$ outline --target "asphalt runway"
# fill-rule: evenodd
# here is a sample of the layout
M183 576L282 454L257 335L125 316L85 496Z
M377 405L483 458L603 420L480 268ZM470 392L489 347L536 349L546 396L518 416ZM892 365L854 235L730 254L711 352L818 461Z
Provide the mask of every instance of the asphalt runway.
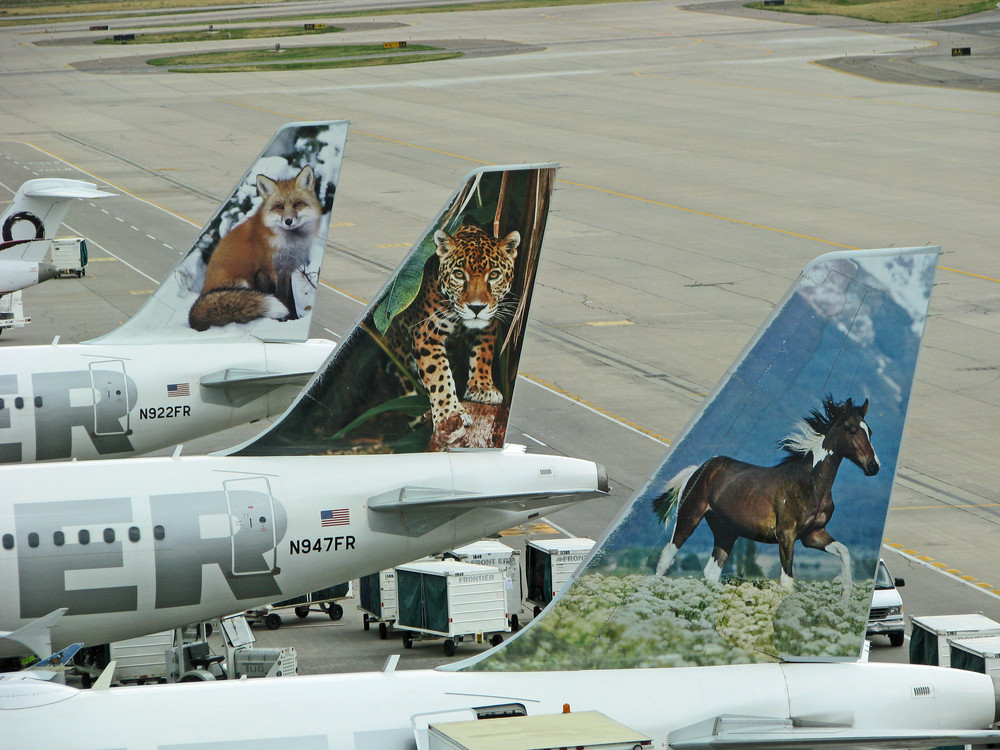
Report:
M431 40L513 42L533 51L412 65L318 71L212 74L85 72L79 68L127 71L141 57L179 51L176 45L141 48L86 45L88 22L0 29L0 201L31 176L88 176L120 197L72 207L66 225L91 240L93 261L84 279L53 280L24 293L31 326L3 333L0 346L82 340L111 329L136 311L279 125L294 120L349 118L351 128L314 321L315 336L335 336L347 329L468 169L482 163L561 163L513 413L513 426L532 447L598 460L607 465L616 496L564 512L553 520L578 535L599 535L734 359L807 260L839 248L941 244L943 249L885 539L953 575L894 572L908 577L907 609L917 615L939 607L986 612L1000 601L996 440L1000 423L1000 285L1000 211L1000 100L990 90L894 83L832 70L813 61L918 54L955 23L881 30L709 12L708 4L647 2L509 11L398 15L393 29L365 29L363 16L337 43ZM251 428L198 441L185 449L200 452L231 445ZM237 19L242 10L184 17L184 24ZM976 29L996 28L997 10L976 17ZM974 63L996 78L986 55ZM136 30L121 20L112 32Z

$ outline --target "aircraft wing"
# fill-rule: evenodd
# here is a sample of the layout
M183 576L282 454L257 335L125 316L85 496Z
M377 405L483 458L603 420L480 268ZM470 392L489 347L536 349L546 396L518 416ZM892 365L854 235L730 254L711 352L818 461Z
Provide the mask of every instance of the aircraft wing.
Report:
M938 730L860 730L850 726L795 726L791 720L766 717L720 716L670 733L668 742L672 750L747 750L751 748L772 748L776 750L809 750L813 748L852 748L878 750L910 748L914 749L950 746L993 744L1000 740L1000 730L968 730L960 731Z

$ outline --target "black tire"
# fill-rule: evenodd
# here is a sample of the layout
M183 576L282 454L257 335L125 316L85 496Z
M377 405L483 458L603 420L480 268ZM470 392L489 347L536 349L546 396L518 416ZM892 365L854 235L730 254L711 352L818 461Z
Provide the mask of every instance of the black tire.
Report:
M537 617L540 613L542 608L537 605L536 604L533 608L533 617Z
M491 647L495 647L499 645L503 642L503 638L501 634L494 634L489 641Z
M384 622L380 622L378 627L379 637L382 640L387 640L388 636L388 625Z
M519 618L518 614L513 614L510 618L510 626L512 632L516 632L520 629Z
M304 619L308 616L310 609L308 605L304 605L302 606L295 606L294 611L295 615L300 619Z
M329 608L327 613L330 619L334 621L339 621L343 616L344 612L342 606L336 603L332 603Z
M264 619L264 623L269 630L276 630L280 628L282 623L281 618L278 614L272 612L266 615Z
M413 644L413 639L411 633L407 631L402 634L402 642L403 646L407 649L411 649Z
M363 617L363 629L367 632L370 628L370 622L368 614L364 612Z
M454 656L457 650L457 646L456 642L452 639L446 639L443 643L443 649L445 656L450 657Z
M899 631L889 633L889 639L891 647L901 647L904 642L904 632Z

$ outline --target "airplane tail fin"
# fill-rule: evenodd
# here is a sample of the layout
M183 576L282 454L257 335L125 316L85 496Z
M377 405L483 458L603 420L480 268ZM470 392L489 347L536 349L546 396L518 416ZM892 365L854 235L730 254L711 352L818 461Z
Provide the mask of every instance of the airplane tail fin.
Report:
M555 164L479 168L468 175L355 325L284 416L262 435L227 452L232 455L269 455L406 452L502 447L556 169Z
M250 337L267 341L306 341L308 334L348 128L347 121L291 123L278 131L145 305L119 328L93 341L102 343L242 340Z
M537 619L502 647L452 667L502 671L690 666L784 660L835 661L857 660L861 652L892 485L939 249L935 247L830 253L815 260L803 272L655 470L564 589ZM810 505L817 497L836 501L821 511Z
M16 192L10 204L0 215L0 252L15 243L53 239L61 226L73 199L98 199L116 195L101 191L94 183L62 178L40 178L26 181Z

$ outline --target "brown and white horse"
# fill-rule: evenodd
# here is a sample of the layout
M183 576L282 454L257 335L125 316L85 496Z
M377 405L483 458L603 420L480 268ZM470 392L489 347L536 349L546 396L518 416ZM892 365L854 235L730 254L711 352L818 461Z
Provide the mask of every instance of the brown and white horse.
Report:
M714 535L714 550L704 570L705 579L716 580L738 537L779 545L782 586L793 586L793 550L796 539L807 547L822 550L837 556L841 563L844 598L851 590L851 563L848 548L834 539L825 528L835 510L831 490L842 459L847 458L871 477L877 473L880 465L871 442L871 431L864 420L869 402L856 407L850 399L838 404L828 395L823 402L823 414L816 410L799 422L795 431L780 443L790 455L773 467L762 467L719 455L698 466L690 466L678 473L669 483L666 491L653 501L653 510L665 524L669 524L671 511L677 507L677 521L670 541L663 549L656 567L656 575L665 575L680 548L705 518Z

